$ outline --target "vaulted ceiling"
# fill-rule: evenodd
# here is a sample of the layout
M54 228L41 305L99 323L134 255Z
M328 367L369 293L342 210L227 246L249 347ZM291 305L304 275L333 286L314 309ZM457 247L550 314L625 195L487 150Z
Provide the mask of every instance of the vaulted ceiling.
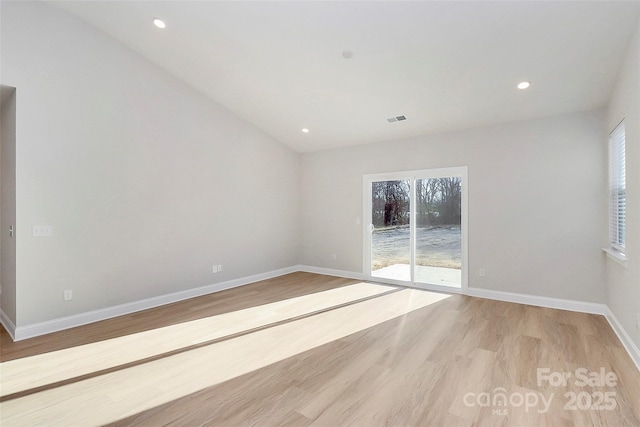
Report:
M300 152L372 142L597 108L606 105L632 33L638 23L640 2L599 1L479 1L405 2L315 1L261 2L224 1L48 1L92 24L272 136ZM166 29L157 29L151 22L156 17L165 21ZM519 91L515 86L522 81L531 81L529 89ZM402 115L408 119L391 123L386 119Z

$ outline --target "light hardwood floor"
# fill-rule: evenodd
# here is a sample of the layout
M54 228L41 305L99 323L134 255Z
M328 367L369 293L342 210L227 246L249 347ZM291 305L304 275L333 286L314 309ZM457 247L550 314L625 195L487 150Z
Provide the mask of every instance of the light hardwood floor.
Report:
M454 295L448 295L305 273L297 273L115 319L16 343L2 330L0 377L0 424L4 426L49 425L80 426L103 425L322 426L540 426L640 426L640 375L604 317ZM584 377L592 383L582 385Z

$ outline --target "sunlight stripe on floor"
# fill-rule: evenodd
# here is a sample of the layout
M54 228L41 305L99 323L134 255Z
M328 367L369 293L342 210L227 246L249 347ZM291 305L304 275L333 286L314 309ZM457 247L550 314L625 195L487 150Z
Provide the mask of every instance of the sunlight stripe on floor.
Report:
M355 284L231 312L102 341L24 358L0 363L0 396L5 396L134 362L210 341L317 311L395 290L395 287L366 283Z
M103 425L141 412L277 362L384 322L445 299L450 296L423 291L406 289L283 324L129 368L15 399L0 403L2 421L8 425L53 425L76 426Z

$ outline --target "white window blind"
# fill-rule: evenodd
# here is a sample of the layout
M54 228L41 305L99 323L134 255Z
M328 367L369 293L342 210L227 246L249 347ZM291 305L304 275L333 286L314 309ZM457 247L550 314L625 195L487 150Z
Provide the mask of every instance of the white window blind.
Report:
M625 254L626 214L626 188L625 165L625 127L623 121L609 134L609 232L611 248L620 253Z

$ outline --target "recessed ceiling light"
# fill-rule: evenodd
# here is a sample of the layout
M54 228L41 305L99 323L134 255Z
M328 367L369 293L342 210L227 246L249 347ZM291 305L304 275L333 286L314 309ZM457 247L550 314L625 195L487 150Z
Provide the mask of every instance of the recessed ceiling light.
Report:
M521 89L526 89L530 86L530 82L527 81L523 81L517 85L517 88L523 90Z
M165 22L158 18L154 18L153 20L153 24L157 27L161 29L167 28Z
M301 131L304 133L309 133L309 129L305 128L304 127Z

